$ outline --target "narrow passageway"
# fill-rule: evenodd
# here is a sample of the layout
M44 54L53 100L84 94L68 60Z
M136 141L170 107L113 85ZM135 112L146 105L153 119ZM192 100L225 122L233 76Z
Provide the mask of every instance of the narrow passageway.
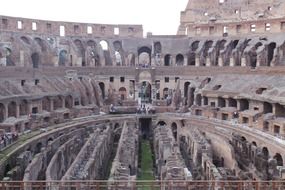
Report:
M139 167L140 169L138 175L138 180L153 180L155 179L154 174L154 169L153 165L154 161L152 148L151 143L152 138L151 125L151 119L149 118L142 118L144 119L140 119L140 133L141 133L139 146Z

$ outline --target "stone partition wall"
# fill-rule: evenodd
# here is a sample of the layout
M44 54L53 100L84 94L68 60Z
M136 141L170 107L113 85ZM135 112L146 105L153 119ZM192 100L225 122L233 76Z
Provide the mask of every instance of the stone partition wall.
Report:
M138 128L137 123L130 121L126 121L128 122L124 122L124 125L122 131L115 158L113 161L111 171L109 178L109 181L116 180L135 180L136 178L137 173L138 157Z
M109 156L110 145L111 145L113 140L112 135L111 126L104 126L106 127L98 128L94 129L94 133L92 133L87 141L65 174L62 178L62 180L83 180L90 179L88 180L100 179L103 177L104 171L104 167L106 167L105 162Z
M179 147L173 136L172 132L169 126L165 125L157 125L154 130L154 143L153 143L155 154L158 175L161 180L188 180L192 179L192 175L191 173L186 166L180 152Z
M60 136L54 140L50 140L49 145L48 143L47 147L43 148L40 153L36 154L32 161L31 162L27 167L24 174L23 181L40 180L45 180L46 178L45 171L46 171L51 160L60 147L70 141L69 139L73 137L83 137L87 131L83 129L78 129L67 134L62 134L64 135Z

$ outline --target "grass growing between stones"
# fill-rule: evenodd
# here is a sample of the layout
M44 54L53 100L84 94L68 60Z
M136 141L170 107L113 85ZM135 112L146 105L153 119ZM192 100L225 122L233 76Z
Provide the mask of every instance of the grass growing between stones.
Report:
M155 180L155 178L153 174L153 163L151 147L150 142L147 140L143 140L142 138L140 150L141 151L140 154L141 158L140 159L140 163L141 169L138 176L138 180ZM156 190L159 188L151 187L140 187L137 189L142 190ZM138 183L139 185L143 185L143 184L152 186L148 183L142 182L144 183Z
M142 140L141 145L141 169L140 173L138 177L138 180L153 180L155 179L153 175L153 164L151 148L149 141L145 140Z

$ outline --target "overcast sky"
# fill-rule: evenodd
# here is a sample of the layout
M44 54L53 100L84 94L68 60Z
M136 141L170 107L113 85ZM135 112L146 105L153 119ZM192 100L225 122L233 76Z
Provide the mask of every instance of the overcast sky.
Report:
M1 3L0 15L33 18L60 21L89 22L94 23L117 24L143 24L144 29L144 33L151 32L156 35L161 34L176 34L179 23L180 15L180 11L185 10L188 0L83 0L79 1L71 0L3 0Z

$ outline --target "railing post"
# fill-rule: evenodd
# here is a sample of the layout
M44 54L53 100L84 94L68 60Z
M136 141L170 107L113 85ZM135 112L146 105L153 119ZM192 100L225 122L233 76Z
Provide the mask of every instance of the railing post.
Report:
M258 181L255 181L255 190L259 190L259 186Z

